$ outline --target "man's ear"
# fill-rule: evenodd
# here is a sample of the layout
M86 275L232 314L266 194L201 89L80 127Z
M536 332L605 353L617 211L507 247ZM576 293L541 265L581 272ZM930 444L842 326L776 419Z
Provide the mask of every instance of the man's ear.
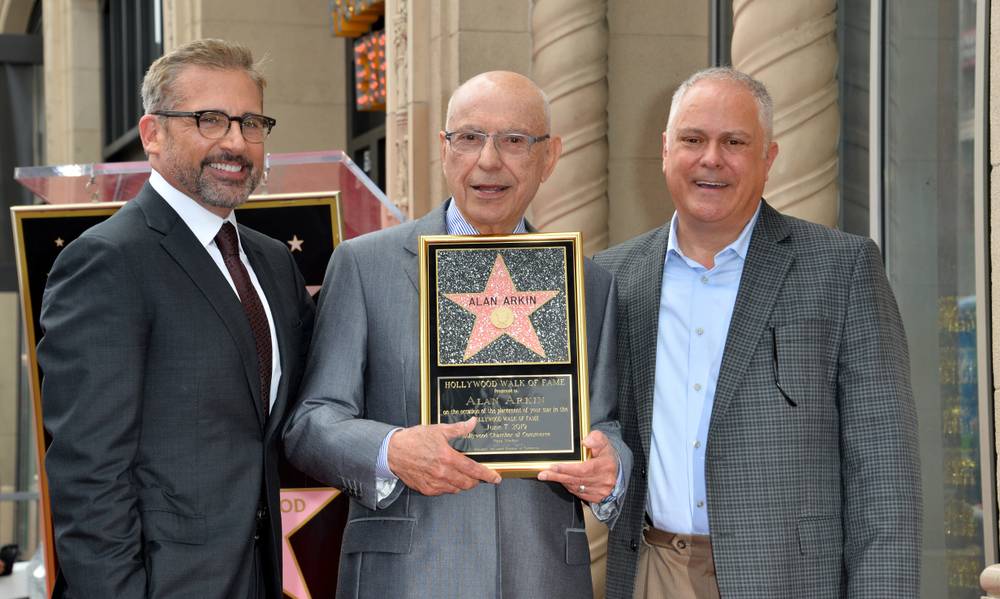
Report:
M560 136L554 136L549 139L549 144L545 167L543 171L541 181L547 180L552 173L562 153L562 141Z
M144 114L139 121L138 126L141 143L147 156L151 156L158 155L163 147L165 132L162 127L163 123L159 117L149 114Z

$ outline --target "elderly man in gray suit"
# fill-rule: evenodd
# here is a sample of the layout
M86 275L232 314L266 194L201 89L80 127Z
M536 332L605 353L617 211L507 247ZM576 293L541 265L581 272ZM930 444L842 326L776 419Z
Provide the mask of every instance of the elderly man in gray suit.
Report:
M918 594L921 508L915 413L910 386L906 343L898 310L882 267L878 248L869 240L779 214L760 198L778 147L772 140L772 101L763 85L743 73L721 67L696 73L676 90L663 140L663 171L677 211L666 225L600 254L596 259L615 273L619 291L619 400L625 439L635 453L632 480L620 520L609 539L608 597L793 599L914 597Z
M551 135L546 97L528 78L509 72L492 72L476 76L457 89L450 100L445 131L440 132L441 160L452 199L419 220L343 243L336 250L329 265L299 406L285 430L286 453L294 464L313 477L339 487L351 495L349 518L343 538L338 597L575 598L591 596L588 547L580 499L609 523L616 515L631 466L630 452L621 440L615 412L615 297L612 276L589 260L584 265L592 430L583 441L594 457L584 463L556 466L531 479L506 479L451 448L447 440L470 433L475 421L421 427L419 379L418 242L421 234L516 234L528 229L523 216L540 183L552 172L561 151L561 139Z

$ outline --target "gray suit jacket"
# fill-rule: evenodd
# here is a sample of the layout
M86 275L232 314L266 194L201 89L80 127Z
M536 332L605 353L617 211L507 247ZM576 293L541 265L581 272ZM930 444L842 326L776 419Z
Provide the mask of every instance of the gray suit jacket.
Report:
M263 488L271 516L260 532L265 560L275 574L280 574L280 531L277 464L282 420L300 379L313 319L313 307L302 278L286 246L245 227L239 229L242 244L268 300L275 323L282 370L277 400L266 423L263 419L254 340L239 299L207 252L170 206L147 184L137 197L104 222L90 229L61 252L48 278L40 317L45 333L37 349L41 369L44 423L53 437L46 458L58 557L69 596L80 598L180 597L227 599L248 597L256 526ZM271 576L268 596L281 597L280 576Z
M589 597L591 593L588 545L579 501L558 484L528 479L506 479L498 486L483 484L459 494L427 497L397 483L393 494L376 507L375 466L381 443L390 429L420 424L418 272L418 243L420 235L446 233L445 204L420 220L344 242L336 250L328 267L299 407L290 418L285 435L286 452L293 464L313 477L342 489L351 496L349 519L343 538L338 596L354 598ZM615 412L614 319L615 300L612 276L588 259L585 271L592 424L613 442L627 474L631 467L630 453L620 438Z
M877 247L869 240L781 215L764 203L753 232L722 361L708 435L706 473L710 531L720 590L723 598L908 598L918 595L921 527L921 493L914 412L906 342L898 310L884 273ZM601 254L595 259L615 273L619 289L618 331L619 404L625 438L635 454L632 481L621 517L609 540L608 598L631 598L645 510L659 303L669 223Z

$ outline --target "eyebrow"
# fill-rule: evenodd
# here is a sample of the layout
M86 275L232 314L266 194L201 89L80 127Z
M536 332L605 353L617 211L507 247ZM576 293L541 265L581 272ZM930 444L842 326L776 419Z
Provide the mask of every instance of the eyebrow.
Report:
M752 138L753 134L747 130L737 129L733 130L722 131L720 135L722 137L730 137L734 136ZM676 130L676 135L690 135L694 134L708 137L708 134L702 129L688 127L690 128L681 128Z

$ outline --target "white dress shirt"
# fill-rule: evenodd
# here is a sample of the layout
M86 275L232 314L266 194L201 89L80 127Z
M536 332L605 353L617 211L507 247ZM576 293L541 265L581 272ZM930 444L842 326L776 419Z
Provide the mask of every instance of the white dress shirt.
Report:
M677 213L672 217L660 296L648 485L647 512L655 528L681 534L709 534L705 473L705 452L714 396L725 344L752 232L760 210L759 206L736 240L715 255L713 268L708 269L684 255L677 241Z
M153 188L179 216L207 251L239 299L239 295L228 269L225 265L222 255L214 240L224 222L230 222L236 227L235 213L231 212L226 219L221 218L169 184L156 170L151 170L149 182ZM269 325L272 350L272 368L269 407L273 408L281 375L281 362L274 322L267 298L240 243L239 256L262 303ZM239 235L237 227L237 239Z

